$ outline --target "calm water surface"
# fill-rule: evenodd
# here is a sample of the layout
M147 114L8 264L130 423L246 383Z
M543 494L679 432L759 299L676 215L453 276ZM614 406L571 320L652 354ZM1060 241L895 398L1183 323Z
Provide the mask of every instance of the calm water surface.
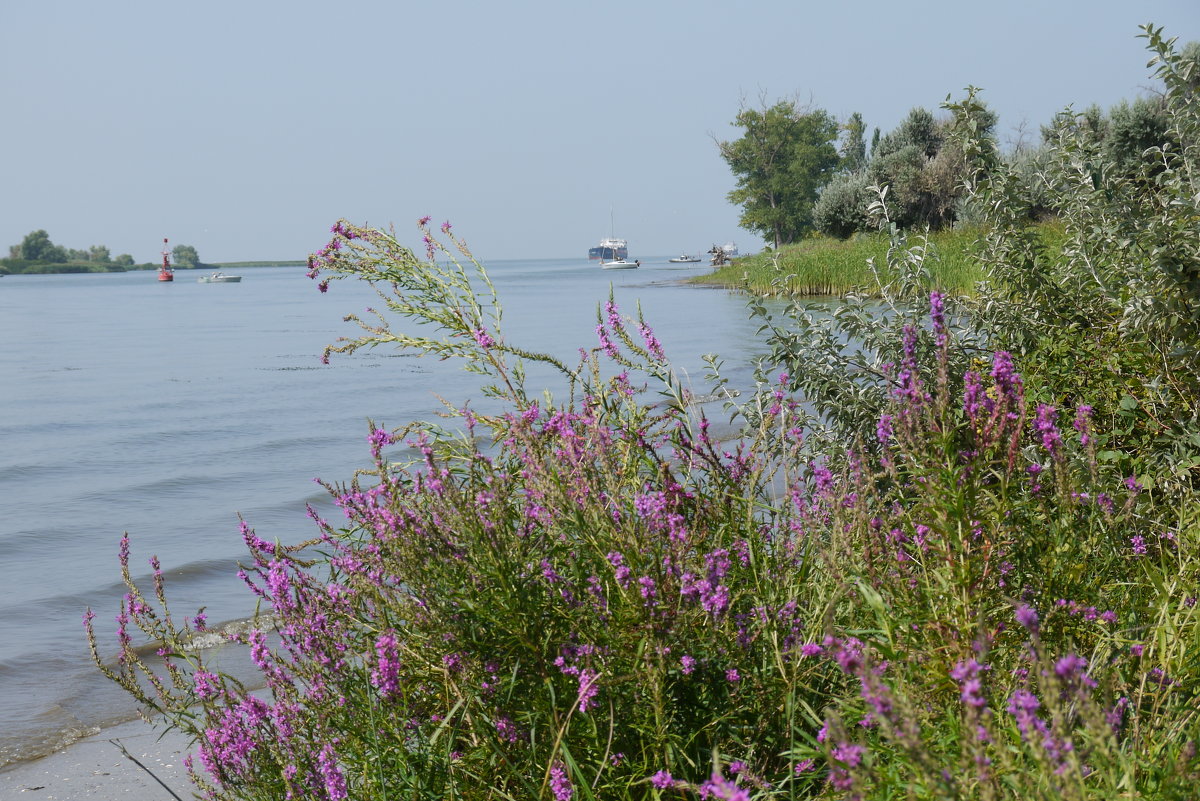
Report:
M207 604L210 623L244 618L253 612L253 598L236 578L237 561L245 556L238 530L239 513L265 538L293 542L313 535L305 504L329 511L326 496L312 479L342 481L368 462L367 419L391 426L435 415L439 396L479 406L479 379L454 363L403 356L380 349L319 364L323 346L356 330L341 317L379 303L366 287L340 281L322 296L300 268L242 269L243 283L202 285L182 271L173 284L159 284L152 272L66 276L10 276L0 280L0 491L0 548L6 563L0 588L0 766L51 752L92 729L134 716L133 704L91 667L80 623L88 605L108 633L123 592L116 555L122 531L131 534L135 575L146 576L151 553L160 557L179 616ZM630 313L638 300L674 362L703 390L703 353L720 353L734 382L749 385L748 357L758 351L744 298L725 291L681 285L678 280L706 268L668 265L664 259L635 271L605 272L583 260L506 261L488 265L505 309L504 328L510 341L573 361L578 348L594 345L595 310L613 284L617 302Z

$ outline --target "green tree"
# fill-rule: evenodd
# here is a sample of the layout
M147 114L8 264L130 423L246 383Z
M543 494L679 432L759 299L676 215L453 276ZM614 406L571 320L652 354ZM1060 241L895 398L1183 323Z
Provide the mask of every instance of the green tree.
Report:
M193 246L187 245L178 245L173 248L172 253L173 263L178 267L188 269L196 268L201 264L196 250Z
M131 267L135 263L131 254L120 254L115 258L114 262L117 266L124 267Z
M88 260L92 262L104 264L112 263L111 253L108 247L104 245L94 245L89 248L88 255Z
M848 171L853 172L860 170L867 164L867 153L865 137L865 125L862 116L859 112L853 112L843 127L844 134L841 148L842 168Z
M20 258L32 261L39 261L55 263L66 261L66 253L63 248L54 244L50 239L46 230L39 229L26 235L20 246Z
M737 179L737 188L728 194L730 201L744 207L739 223L742 227L760 234L773 242L775 247L795 241L812 228L812 208L820 191L838 165L839 158L835 145L838 133L837 123L825 110L802 110L792 101L781 101L763 110L743 108L732 125L744 130L738 140L718 142L719 150Z
M931 111L922 107L916 107L911 110L903 122L893 131L882 137L874 149L873 158L878 159L911 146L930 159L938 152L944 139L942 130Z

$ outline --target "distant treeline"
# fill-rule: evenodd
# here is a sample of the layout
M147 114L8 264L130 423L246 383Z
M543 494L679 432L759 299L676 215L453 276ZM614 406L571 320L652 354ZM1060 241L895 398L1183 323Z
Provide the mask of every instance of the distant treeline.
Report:
M133 270L156 270L162 262L135 263L131 254L120 254L114 258L106 245L95 245L85 250L67 248L53 243L44 228L27 234L21 243L10 247L8 258L0 258L0 274L47 274L123 272ZM171 263L174 269L211 269L216 267L287 266L298 266L306 264L303 260L281 261L237 262L218 264L202 263L194 246L180 244L175 246L171 252Z
M139 264L119 265L115 263L99 263L83 261L53 262L43 262L24 259L0 258L0 274L64 274L121 272L145 270L155 270L161 265L150 262ZM252 261L215 263L211 264L201 263L195 265L173 267L178 270L232 269L258 267L296 267L306 265L306 260L287 260L285 261Z

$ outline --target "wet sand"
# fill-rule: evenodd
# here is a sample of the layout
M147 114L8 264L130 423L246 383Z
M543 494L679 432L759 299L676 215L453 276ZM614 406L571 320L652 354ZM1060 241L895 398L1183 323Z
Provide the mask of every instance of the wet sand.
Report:
M105 729L98 734L81 740L63 750L37 760L16 764L0 772L0 798L24 801L73 801L77 799L127 799L131 801L168 801L194 798L192 785L182 764L188 739L176 730L164 735L162 730L139 720Z

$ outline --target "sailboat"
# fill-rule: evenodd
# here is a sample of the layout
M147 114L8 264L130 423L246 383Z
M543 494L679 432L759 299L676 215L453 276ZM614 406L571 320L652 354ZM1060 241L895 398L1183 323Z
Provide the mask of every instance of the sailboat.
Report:
M174 278L173 271L170 265L169 258L168 239L164 238L163 243L162 260L162 264L159 269L157 280L161 282L172 282Z

